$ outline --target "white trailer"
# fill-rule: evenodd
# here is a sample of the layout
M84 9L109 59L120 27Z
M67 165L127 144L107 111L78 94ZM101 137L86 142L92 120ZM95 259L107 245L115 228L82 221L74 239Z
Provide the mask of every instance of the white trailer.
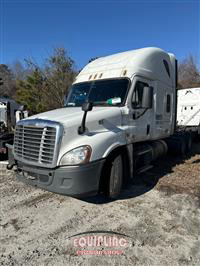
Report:
M189 137L182 132L175 135L177 129L176 120L177 98L176 92L177 82L177 61L174 55L157 48L144 48L99 58L88 64L78 75L67 97L64 108L58 109L32 116L17 123L13 147L9 147L14 156L14 160L10 160L9 169L16 165L17 178L25 183L40 187L53 192L74 196L81 196L102 191L112 198L119 194L125 177L133 178L135 172L141 172L147 170L151 162L161 155L166 153L168 148L172 146L176 151L185 152L185 146L189 147Z
M178 125L180 128L184 128L188 130L198 132L200 135L200 88L190 88L186 89L178 90L178 100L177 121Z

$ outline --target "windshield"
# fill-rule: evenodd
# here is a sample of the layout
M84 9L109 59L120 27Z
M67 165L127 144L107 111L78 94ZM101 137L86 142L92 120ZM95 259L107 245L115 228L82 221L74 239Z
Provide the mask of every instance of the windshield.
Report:
M114 106L120 105L124 103L125 99L128 89L129 80L127 79L110 79L108 80L100 80L75 84L73 85L67 98L65 102L65 107L74 107L72 106L78 107L82 106L83 103L87 101L91 102L95 105L116 105Z

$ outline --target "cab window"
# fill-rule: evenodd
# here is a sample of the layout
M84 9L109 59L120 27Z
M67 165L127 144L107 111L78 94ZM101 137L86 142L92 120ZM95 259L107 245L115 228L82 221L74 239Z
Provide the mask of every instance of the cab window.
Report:
M139 81L137 81L135 85L135 86L132 98L132 106L134 109L141 108L142 108L142 104L143 92L144 87L147 87L150 86L146 83Z

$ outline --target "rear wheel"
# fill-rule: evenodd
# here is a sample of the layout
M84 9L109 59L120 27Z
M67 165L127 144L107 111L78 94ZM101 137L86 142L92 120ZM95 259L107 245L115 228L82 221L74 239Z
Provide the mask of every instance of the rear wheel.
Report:
M119 154L117 155L111 159L108 165L108 179L106 191L107 196L112 199L116 199L119 195L121 191L123 180L123 160L121 155Z

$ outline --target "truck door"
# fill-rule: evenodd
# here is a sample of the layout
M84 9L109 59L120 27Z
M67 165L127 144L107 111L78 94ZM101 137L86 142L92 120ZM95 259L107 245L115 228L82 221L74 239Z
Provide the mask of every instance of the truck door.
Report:
M173 108L173 97L172 88L171 88L165 84L164 84L159 81L158 80L156 88L158 88L157 89L155 93L155 121L154 134L155 138L161 138L168 137L173 131L173 127L174 125L172 120Z
M132 93L131 98L130 108L129 119L130 134L134 142L149 140L151 138L153 123L154 125L153 116L153 108L150 109L142 108L142 103L143 91L144 87L148 87L152 85L152 81L145 79L141 77L136 77L131 92Z

